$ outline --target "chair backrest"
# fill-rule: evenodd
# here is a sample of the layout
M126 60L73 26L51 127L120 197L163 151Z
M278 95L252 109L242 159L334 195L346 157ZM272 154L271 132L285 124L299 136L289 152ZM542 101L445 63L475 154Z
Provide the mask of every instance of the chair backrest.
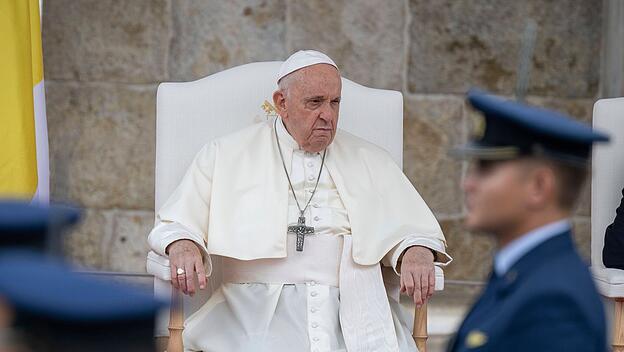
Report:
M155 199L156 210L160 207L178 184L192 159L202 146L215 138L241 129L255 122L266 120L267 116L261 105L266 101L272 104L272 95L277 87L275 81L280 62L259 62L232 68L192 82L170 83L163 83L158 87L157 100L156 190ZM402 131L403 101L401 92L365 87L343 78L343 85L339 127L386 149L392 156L400 167L402 164L403 136Z
M256 122L270 118L262 107L265 101L272 103L272 94L277 88L275 81L281 61L252 63L232 68L193 82L163 83L159 86L157 96L157 123L155 189L155 210L159 209L175 189L195 155L203 145L218 137L234 132ZM343 78L342 98L339 123L340 128L378 145L388 151L398 165L402 167L403 135L403 100L401 92L368 88ZM185 311L187 315L197 309L220 283L219 262L212 263L215 270L208 290L192 299L185 298ZM169 283L155 281L155 293L167 299L170 295ZM167 335L168 312L163 312L157 328L157 335Z
M602 252L606 227L614 220L615 212L621 198L621 191L624 186L624 98L615 98L611 99L602 99L597 101L594 106L593 117L593 123L594 127L610 134L612 141L608 144L597 145L594 149L592 161L592 189L591 212L591 260L592 270L597 271L605 268L602 259Z

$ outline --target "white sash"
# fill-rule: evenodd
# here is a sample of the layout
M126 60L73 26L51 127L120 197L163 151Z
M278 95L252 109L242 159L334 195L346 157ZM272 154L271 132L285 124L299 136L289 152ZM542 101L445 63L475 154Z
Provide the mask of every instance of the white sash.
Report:
M355 263L352 254L351 236L345 236L340 271L340 319L345 343L349 352L398 351L398 343L387 296L382 277L380 264L366 266Z
M364 266L354 262L352 254L352 236L317 235L306 237L304 252L295 252L295 235L288 235L288 257L282 258L245 261L223 257L223 279L225 283L269 283L294 284L315 282L319 284L340 287L340 305L339 312L342 331L348 352L395 352L399 350L398 343L387 295L382 276L380 264Z

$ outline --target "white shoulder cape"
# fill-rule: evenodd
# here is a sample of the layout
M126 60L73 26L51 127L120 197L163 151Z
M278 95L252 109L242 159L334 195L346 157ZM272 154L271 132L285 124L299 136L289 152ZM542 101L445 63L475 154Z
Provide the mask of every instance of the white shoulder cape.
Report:
M289 188L277 147L272 121L255 124L231 135L217 139L200 150L188 170L181 183L158 213L158 221L180 223L203 237L209 253L244 260L267 258L284 258L287 254L287 216ZM386 253L408 236L417 236L445 241L440 226L424 201L387 152L373 144L339 129L327 151L326 165L348 213L352 231L353 260L360 265L372 265L378 263ZM291 165L292 150L283 146L286 165Z

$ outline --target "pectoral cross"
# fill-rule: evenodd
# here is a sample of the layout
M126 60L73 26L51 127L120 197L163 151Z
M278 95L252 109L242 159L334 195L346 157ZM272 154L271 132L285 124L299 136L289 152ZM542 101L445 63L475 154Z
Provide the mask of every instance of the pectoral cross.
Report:
M296 234L296 250L300 252L303 251L305 236L314 234L314 227L306 226L305 222L305 218L302 214L298 219L298 224L294 225L288 226L288 233L292 233Z

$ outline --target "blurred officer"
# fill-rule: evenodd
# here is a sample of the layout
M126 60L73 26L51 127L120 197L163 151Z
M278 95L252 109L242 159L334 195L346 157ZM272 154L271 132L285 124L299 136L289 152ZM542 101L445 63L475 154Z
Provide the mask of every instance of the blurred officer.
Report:
M85 277L71 272L66 265L32 252L22 251L5 251L0 254L0 298L7 303L11 330L19 340L18 345L37 352L70 352L77 351L102 352L118 351L151 352L155 350L153 335L155 314L162 304L154 300L152 295L117 284Z
M463 183L467 213L465 223L468 229L493 235L498 243L493 270L483 293L469 312L449 347L449 351L606 351L606 337L603 308L587 267L575 250L572 240L571 216L584 181L593 142L608 142L607 136L556 112L530 106L497 97L472 89L468 94L468 102L484 116L483 132L466 145L454 149L453 154L471 159L471 165Z
M152 294L114 283L83 276L72 272L72 268L58 259L42 253L44 249L61 246L60 232L79 220L79 212L75 209L66 207L33 205L19 202L3 201L0 205L0 352L25 352L122 351L151 352L155 350L153 339L154 320L158 309L163 307L163 303L155 300Z

